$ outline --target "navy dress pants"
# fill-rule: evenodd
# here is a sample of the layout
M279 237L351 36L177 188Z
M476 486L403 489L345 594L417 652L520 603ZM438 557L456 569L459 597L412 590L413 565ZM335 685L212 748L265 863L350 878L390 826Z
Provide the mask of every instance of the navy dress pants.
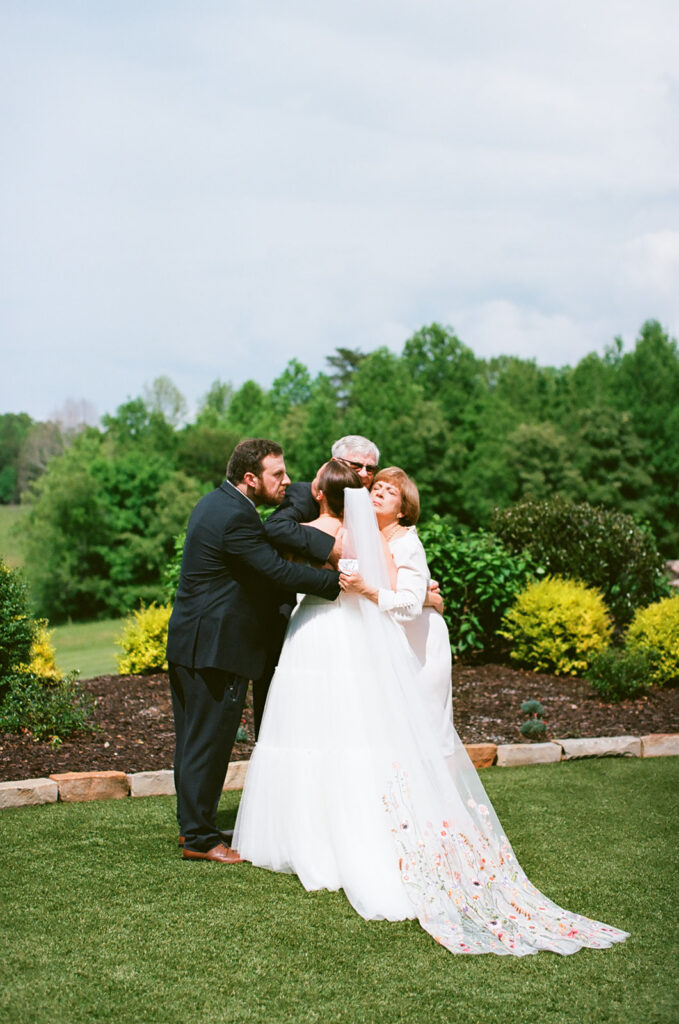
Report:
M185 838L185 849L206 853L222 841L216 825L216 814L234 741L240 724L249 680L228 672L213 668L194 669L170 663L169 668L176 737L174 773L177 798L177 815L180 832Z

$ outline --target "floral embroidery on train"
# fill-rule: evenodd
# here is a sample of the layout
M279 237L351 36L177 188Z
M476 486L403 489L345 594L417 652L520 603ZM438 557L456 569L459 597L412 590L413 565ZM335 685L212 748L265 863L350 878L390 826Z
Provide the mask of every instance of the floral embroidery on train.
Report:
M394 763L394 775L388 784L383 803L391 821L391 830L398 855L401 878L422 927L449 951L469 954L490 953L521 956L545 950L566 954L582 947L603 948L625 939L627 933L561 908L544 896L529 880L518 863L506 836L494 833L488 807L469 797L463 820L420 821L414 811L406 770Z

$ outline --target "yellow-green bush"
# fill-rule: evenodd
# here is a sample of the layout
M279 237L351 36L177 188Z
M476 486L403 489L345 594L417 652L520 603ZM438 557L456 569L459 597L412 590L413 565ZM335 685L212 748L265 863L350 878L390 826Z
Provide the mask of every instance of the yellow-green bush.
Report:
M626 647L631 650L643 651L651 665L650 674L652 681L660 685L679 676L679 593L670 597L663 599L637 611L626 634Z
M132 613L125 621L123 631L117 642L123 653L117 657L119 671L123 674L140 674L168 669L165 653L168 624L171 612L171 605L158 605L154 602L147 607L142 606L139 610Z
M610 614L600 592L579 581L555 577L548 577L541 581L531 584L520 593L510 610L504 616L500 634L512 642L511 658L529 666L535 671L546 671L561 675L576 675L585 671L596 653L607 647L612 630Z
M51 640L52 630L47 629L47 619L38 620L38 630L32 645L30 655L30 661L27 670L42 678L60 679L62 674L57 667L55 657L55 650Z

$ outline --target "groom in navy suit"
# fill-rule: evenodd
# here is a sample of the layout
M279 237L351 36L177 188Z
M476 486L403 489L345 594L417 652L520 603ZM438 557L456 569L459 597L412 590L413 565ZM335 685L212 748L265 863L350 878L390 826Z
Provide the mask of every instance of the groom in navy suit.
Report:
M266 672L272 642L276 642L279 607L286 591L309 593L332 600L339 594L339 575L335 570L318 569L284 560L268 540L254 503L276 505L283 500L289 482L280 445L265 439L244 440L234 450L228 464L226 481L199 501L189 520L176 599L169 624L167 649L176 733L175 774L178 819L184 859L239 862L238 853L228 847L216 826L217 808L250 679L257 680ZM277 542L320 565L332 558L333 538L298 521L280 529Z

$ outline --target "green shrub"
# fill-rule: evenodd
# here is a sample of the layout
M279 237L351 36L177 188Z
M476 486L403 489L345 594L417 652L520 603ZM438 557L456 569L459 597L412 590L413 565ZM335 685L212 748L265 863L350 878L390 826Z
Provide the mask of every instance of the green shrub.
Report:
M546 725L542 718L545 710L543 705L538 700L533 699L522 702L521 706L521 710L527 717L520 727L520 731L522 735L530 740L534 738L545 738L546 730Z
M635 609L669 593L663 562L651 533L628 515L583 503L576 504L559 497L546 501L525 501L504 510L493 512L492 529L512 552L526 551L551 574L580 579L601 591L619 626L625 625L632 619Z
M650 663L650 677L657 684L662 684L679 677L679 593L638 610L626 634L626 645L629 650L641 651L646 654Z
M424 524L418 527L418 533L425 549L432 577L439 582L445 603L444 615L449 627L452 650L457 657L483 651L491 642L504 613L532 575L542 572L527 555L513 554L492 534L485 533L455 534L451 526L435 514Z
M168 622L172 610L170 605L157 605L153 603L147 607L142 607L127 617L122 633L117 643L124 653L117 658L119 671L124 674L140 674L167 669L166 652Z
M515 603L504 617L500 634L512 643L510 657L537 671L545 671L560 675L578 675L587 669L595 653L608 646L612 628L607 607L600 593L578 581L552 577L530 584L518 597Z
M18 733L29 732L35 740L50 740L57 746L65 737L77 731L94 728L88 721L94 702L92 697L83 692L74 674L62 679L43 677L33 672L17 672L7 678L6 693L0 705L0 732Z
M19 572L9 568L0 558L0 700L7 687L7 678L20 664L29 664L31 656L31 649L38 633L38 624L29 612L27 588Z
M174 548L173 555L164 567L161 576L161 584L164 598L167 603L173 605L175 598L180 576L181 564L186 534L186 530L174 537Z
M649 688L651 681L651 666L647 654L640 650L619 649L610 647L594 655L585 677L601 698L610 702L617 702L644 692Z

